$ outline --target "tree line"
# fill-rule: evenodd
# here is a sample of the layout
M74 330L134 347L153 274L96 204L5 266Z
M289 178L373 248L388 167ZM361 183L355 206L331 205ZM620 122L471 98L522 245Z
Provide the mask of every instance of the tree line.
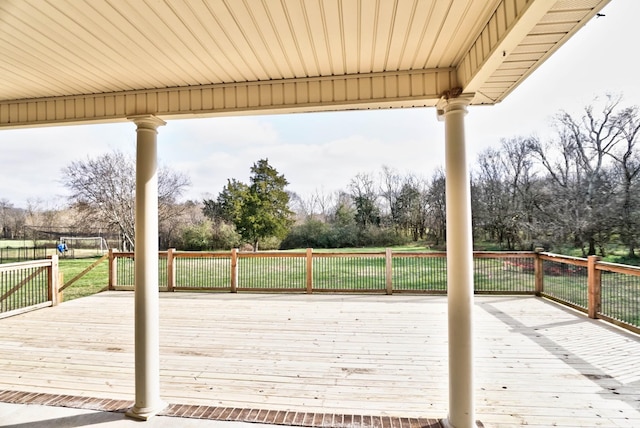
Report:
M509 249L526 248L541 244L552 246L566 245L582 250L583 255L606 255L607 247L613 244L625 246L628 257L635 257L640 238L640 148L638 144L640 117L637 106L623 107L620 99L608 95L599 108L590 104L577 116L561 110L553 119L556 134L554 138L542 140L535 136L517 137L502 141L499 148L487 150L480 155L472 182L474 231L478 239L497 242Z
M564 253L566 249L577 249L584 255L607 255L607 248L624 247L629 258L635 258L640 239L640 148L637 143L640 132L640 115L637 106L623 107L620 97L607 96L574 115L562 110L553 117L554 136L543 140L536 136L517 136L501 141L497 148L489 148L479 154L471 175L472 214L474 242L509 250L533 250L536 246ZM297 214L297 221L280 244L280 248L320 247L334 248L341 247L393 245L420 241L435 248L444 248L446 235L445 176L443 169L436 170L429 179L412 174L403 175L386 166L378 173L359 173L352 178L345 190L330 194L319 191L305 199L291 194L291 206Z
M640 237L640 149L637 143L640 126L638 106L623 106L620 97L608 96L587 106L578 115L561 111L553 117L554 136L544 139L534 136L516 136L501 141L498 147L487 149L480 154L472 169L471 186L474 242L510 250L529 250L540 246L560 252L569 247L581 250L582 254L604 254L613 246L624 246L629 257L635 257ZM249 184L231 178L215 198L183 202L178 201L189 184L189 178L166 167L160 169L160 246L189 250L225 249L241 246L254 249L297 248L329 248L396 245L417 242L444 250L446 237L445 172L440 168L427 178L411 173L404 174L385 166L379 172L357 173L341 191L333 192L318 190L312 195L301 196L287 190L288 182L265 158L253 163ZM24 210L14 208L7 200L0 200L0 230L4 239L18 237L25 225L41 223L45 229L66 228L117 231L126 250L134 247L134 160L117 151L91 159L72 162L63 172L63 182L70 191L68 206L62 209L38 210L37 206Z

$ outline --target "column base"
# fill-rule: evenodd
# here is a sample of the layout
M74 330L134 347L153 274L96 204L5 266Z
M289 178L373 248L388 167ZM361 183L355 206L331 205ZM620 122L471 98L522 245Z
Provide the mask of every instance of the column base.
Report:
M449 418L445 418L440 420L440 424L441 424L443 428L456 428L450 423Z
M140 420L145 421L149 420L151 417L155 416L167 407L167 403L161 401L156 406L150 407L141 407L135 406L128 410L125 414L126 416L131 418Z
M444 419L442 419L439 421L441 426L444 428L456 428L450 421L448 417ZM484 426L480 421L476 421L476 423L472 426L478 427L482 427Z

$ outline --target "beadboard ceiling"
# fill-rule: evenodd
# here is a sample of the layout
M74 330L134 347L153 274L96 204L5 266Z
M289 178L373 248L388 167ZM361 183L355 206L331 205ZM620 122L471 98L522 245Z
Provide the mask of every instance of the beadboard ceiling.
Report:
M65 122L120 120L131 114L155 114L162 116L237 114L256 112L305 111L423 106L433 106L441 96L460 91L474 93L473 104L491 104L501 101L541 63L601 9L609 0L176 0L4 0L0 4L0 126L9 127Z

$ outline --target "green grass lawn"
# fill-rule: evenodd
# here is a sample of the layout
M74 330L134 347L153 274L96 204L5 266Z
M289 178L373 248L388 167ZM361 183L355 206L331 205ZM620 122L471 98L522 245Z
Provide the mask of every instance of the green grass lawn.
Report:
M108 284L108 260L105 260L98 265L63 291L64 300L66 301L94 294L105 288ZM63 277L64 283L67 283L97 260L100 258L72 259L59 258L59 271L63 273Z

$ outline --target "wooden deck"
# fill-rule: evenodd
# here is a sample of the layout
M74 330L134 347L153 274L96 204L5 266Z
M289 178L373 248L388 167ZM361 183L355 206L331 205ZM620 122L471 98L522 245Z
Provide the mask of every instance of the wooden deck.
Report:
M446 298L441 296L227 294L161 293L161 396L169 403L251 409L287 410L325 413L440 418L447 415ZM640 427L640 338L542 299L532 297L476 296L476 397L477 417L485 426ZM0 390L45 393L120 400L134 400L133 351L133 294L129 292L106 292L0 321Z

